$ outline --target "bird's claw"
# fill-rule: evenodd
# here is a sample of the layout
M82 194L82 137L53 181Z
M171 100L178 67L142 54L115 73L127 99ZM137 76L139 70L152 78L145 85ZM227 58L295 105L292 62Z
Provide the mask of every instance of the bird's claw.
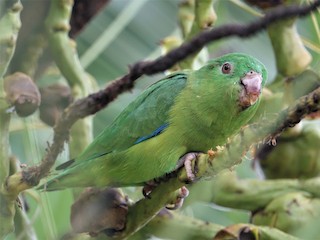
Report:
M191 152L184 155L184 156L179 159L177 167L180 168L178 167L184 166L184 167L186 171L187 178L186 183L188 183L192 182L196 179L196 175L198 172L198 167L197 162L198 164L198 159L199 153L195 152ZM193 163L194 161L194 165Z
M164 182L166 182L173 177L176 177L179 169L180 169L183 165L186 171L187 179L183 182L189 183L193 182L196 178L196 174L198 173L198 165L197 165L199 153L195 152L191 152L184 155L184 156L179 159L176 167L172 172L168 173L161 177L156 178L147 182L145 182L145 184L142 190L142 193L145 198L151 198L150 195L153 190L159 185Z
M165 206L167 210L175 210L181 208L183 204L184 200L189 194L189 190L184 186L180 188L175 200Z
M142 190L143 195L146 199L147 198L151 199L150 195L153 190L159 185L164 182L166 182L170 179L177 176L177 171L175 170L172 172L168 173L161 177L155 178L154 179L147 182L146 181Z
M165 208L169 210L175 210L181 208L183 204L184 200L189 194L189 190L184 186L177 191L179 191L175 199L166 205ZM151 199L150 195L153 190L158 186L154 181L150 181L144 186L143 190L143 194L145 198ZM150 185L147 185L148 184Z
M153 180L146 182L142 190L142 193L145 198L151 199L150 195L151 193L158 185L154 180Z

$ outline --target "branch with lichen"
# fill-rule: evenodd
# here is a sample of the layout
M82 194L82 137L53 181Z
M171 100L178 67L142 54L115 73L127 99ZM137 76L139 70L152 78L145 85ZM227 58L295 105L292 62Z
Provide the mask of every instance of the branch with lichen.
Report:
M184 37L184 41L187 42L201 32L209 29L213 25L217 18L217 16L214 10L213 5L214 0L200 0L190 1L190 0L185 2L180 5L180 24L182 32ZM191 55L179 63L180 69L191 69L194 61L201 49L200 48L197 52Z
M275 228L268 227L262 226L257 226L250 224L236 224L227 227L218 232L216 235L213 239L216 240L230 240L243 239L266 240L297 240L299 239L295 237L285 233Z
M191 194L186 200L186 204L190 204L194 201L201 201L212 202L218 205L238 209L242 209L250 211L255 211L264 207L274 199L285 194L300 191L309 192L303 187L310 186L312 181L315 184L311 187L309 187L309 190L314 192L318 186L319 179L310 180L307 185L305 182L294 179L261 180L255 179L239 179L235 172L229 172L227 171L220 174L212 181L203 181L196 186L195 193L193 193L193 189L190 190ZM198 193L199 191L203 192L205 188L209 193L199 197Z
M15 50L16 42L18 35L19 30L21 26L20 17L20 13L22 9L22 6L19 0L16 0L3 16L0 21L0 27L1 31L0 38L0 77L2 78L6 71Z
M103 233L99 234L95 233L83 234L68 233L62 238L65 240L88 240L94 238L98 240L115 239L123 239L129 237L132 239L146 239L152 235L159 238L182 239L201 239L205 240L214 239L241 239L245 236L251 236L258 240L279 240L286 239L295 240L298 239L285 233L277 229L263 226L257 226L250 224L237 224L226 227L205 221L200 220L184 215L169 211L163 208L143 227L132 235L124 235L120 232L112 227L119 227L126 228L121 224L125 219L125 208L122 207L120 212L118 207L123 204L123 199L121 200L117 197L110 199L111 205L104 200L100 202L91 199L97 197L94 193L94 196L84 196L85 200L91 202L92 206L89 207L82 203L78 202L77 210L80 215L70 217L77 222L79 227L94 229L100 228ZM98 213L92 215L87 213L89 209L90 212L95 211L96 204L100 205ZM90 222L84 223L89 220L87 218L95 217ZM101 228L105 226L111 227L111 229L105 228ZM98 214L102 211L104 214ZM110 191L115 193L113 189ZM89 208L85 211L84 208Z
M27 205L25 195L25 191L24 193L19 195L17 199L14 201L15 205L14 226L14 232L15 236L19 239L23 239L27 240L30 239L34 239L36 238L36 234L31 222L26 212L27 211L26 207ZM17 158L13 157L10 157L10 174L12 174L18 171L21 171L20 162ZM28 191L32 191L34 190L30 190Z
M285 233L275 228L261 226L257 226L250 224L237 224L226 227L192 218L163 210L152 220L152 221L134 235L129 238L132 239L146 239L151 235L159 238L180 239L195 239L210 240L214 239L218 240L237 239L242 239L246 236L253 237L249 239L264 240L281 240L285 239L290 240L296 240L298 239Z
M176 239L193 239L210 240L215 239L219 240L228 239L242 239L246 236L253 236L251 239L262 240L280 240L284 239L293 240L297 240L297 239L277 229L249 224L237 224L226 227L208 222L203 221L177 214L162 210L154 219L143 228L131 237L129 239L146 239L151 235L160 238L167 238L175 240Z
M270 38L274 51L276 58L276 62L278 74L283 77L293 76L298 74L307 68L310 63L312 59L311 55L305 48L302 42L302 40L297 31L296 20L296 16L288 19L280 21L270 25L267 29L267 32ZM290 5L293 2L297 4L301 4L303 2L300 0L293 0L295 1L290 1Z
M277 229L263 226L255 226L251 224L237 224L226 227L212 223L196 219L161 208L159 211L146 225L138 226L134 224L125 224L129 217L133 221L140 221L139 214L144 210L148 212L149 210L153 211L152 204L145 209L140 209L138 214L134 211L136 203L132 205L131 201L118 189L89 189L85 190L79 199L73 204L71 212L71 222L74 231L65 235L62 239L83 240L91 239L89 236L99 239L125 239L129 237L131 239L146 239L151 235L159 238L182 239L241 239L245 236L254 236L254 239L260 240L265 239L273 239L277 240L284 239L297 239ZM180 194L169 194L173 199L160 198L165 202L172 201ZM78 232L89 232L89 234L75 234ZM159 197L164 196L155 194L153 197ZM139 228L131 228L132 225ZM184 177L183 173L178 176ZM125 230L129 227L129 231Z
M182 38L177 36L169 36L161 40L161 44L163 52L166 53L179 46L184 42L187 42L201 32L210 29L215 22L217 18L217 16L214 10L213 5L214 0L186 0L179 3L178 17ZM197 52L189 56L169 69L167 70L171 72L177 71L183 69L193 69L202 64L208 61L207 49L203 48L198 50Z
M223 226L195 219L191 217L186 216L169 211L165 209L162 209L148 224L139 231L133 235L130 239L145 239L151 235L164 239L211 239L219 230L223 229Z
M15 49L15 45L18 33L21 25L20 18L20 13L22 9L22 6L19 0L16 0L0 20L0 30L1 28L0 37L0 223L1 221L0 230L0 238L4 237L14 229L13 221L15 210L15 197L11 195L7 191L5 186L6 180L9 174L9 148L9 131L10 115L6 111L8 107L8 104L5 100L5 96L3 82L3 77L10 62Z
M78 56L76 52L76 44L73 40L68 37L68 33L70 29L70 23L69 25L73 3L73 1L57 0L52 0L48 15L45 22L46 29L49 42L49 46L54 59L58 67L62 74L66 79L72 88L81 88L73 91L77 91L84 92L79 95L87 95L87 88L91 89L90 84L90 80L87 74L82 67L79 60Z
M209 190L210 196L200 200L210 201L221 206L237 209L244 209L251 212L251 223L258 225L269 226L279 229L295 236L308 236L308 239L315 239L316 232L308 232L307 226L318 220L320 212L319 209L320 204L319 191L320 177L311 178L307 180L297 179L281 179L267 180L245 179L239 179L235 173L226 172L218 176L215 180L210 183L204 183L201 187L202 190ZM300 224L303 217L303 225ZM200 192L200 189L195 190Z
M44 34L41 32L37 33L36 33L32 36L30 41L29 41L24 45L25 51L15 59L18 61L14 63L17 65L13 68L16 69L20 72L22 72L33 78L34 78L37 72L37 69L39 60L42 55L44 50L47 45L47 43ZM28 61L24 60L28 58Z
M197 239L208 240L215 239L219 240L236 239L241 239L245 236L252 236L252 239L261 240L280 240L284 239L291 240L296 240L298 239L285 233L275 228L261 226L257 226L250 224L237 224L226 227L208 222L169 212L164 209L143 228L131 237L129 239L145 239L151 235L159 238L182 239Z
M72 90L73 96L76 99L84 97L91 93L94 89L96 85L94 79L87 74L81 65L77 54L75 41L69 38L68 34L70 29L70 20L72 11L73 1L57 0L52 0L48 16L45 22L50 49L54 60L62 74L69 84ZM70 151L71 157L75 157L81 149L83 150L92 140L92 118L87 118L77 122L71 129L71 134Z

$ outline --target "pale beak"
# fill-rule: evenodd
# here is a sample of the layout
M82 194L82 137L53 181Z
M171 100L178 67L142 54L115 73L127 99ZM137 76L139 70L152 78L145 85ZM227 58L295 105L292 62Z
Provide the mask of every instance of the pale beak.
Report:
M256 103L259 97L261 92L262 76L261 74L254 71L249 71L244 77L240 79L240 83L242 86L239 99L240 103L241 108L246 108Z

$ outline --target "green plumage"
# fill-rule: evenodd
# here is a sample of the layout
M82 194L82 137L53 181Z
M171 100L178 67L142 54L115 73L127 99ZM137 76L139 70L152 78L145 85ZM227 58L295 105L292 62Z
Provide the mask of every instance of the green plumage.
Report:
M241 104L240 93L246 93L240 79L251 71L258 73L262 76L262 87L266 80L266 71L262 63L247 55L235 53L223 56L214 60L209 61L205 66L196 71L185 71L172 74L152 85L147 89L120 114L111 125L106 128L87 148L81 155L72 162L58 175L49 181L45 187L48 191L71 187L106 186L120 186L141 185L147 181L165 174L174 170L180 157L189 152L206 152L210 149L223 144L243 126L254 115L259 103L259 99L252 105L244 107ZM223 72L226 62L232 69L227 73Z

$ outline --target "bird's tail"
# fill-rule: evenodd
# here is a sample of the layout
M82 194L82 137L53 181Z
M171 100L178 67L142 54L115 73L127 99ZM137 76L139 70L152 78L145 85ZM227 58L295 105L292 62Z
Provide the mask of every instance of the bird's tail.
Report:
M87 184L82 183L78 176L65 172L67 173L61 173L57 176L45 181L39 186L36 188L37 190L48 191L52 191L63 190L69 188L84 187L88 187L87 182L85 183Z

